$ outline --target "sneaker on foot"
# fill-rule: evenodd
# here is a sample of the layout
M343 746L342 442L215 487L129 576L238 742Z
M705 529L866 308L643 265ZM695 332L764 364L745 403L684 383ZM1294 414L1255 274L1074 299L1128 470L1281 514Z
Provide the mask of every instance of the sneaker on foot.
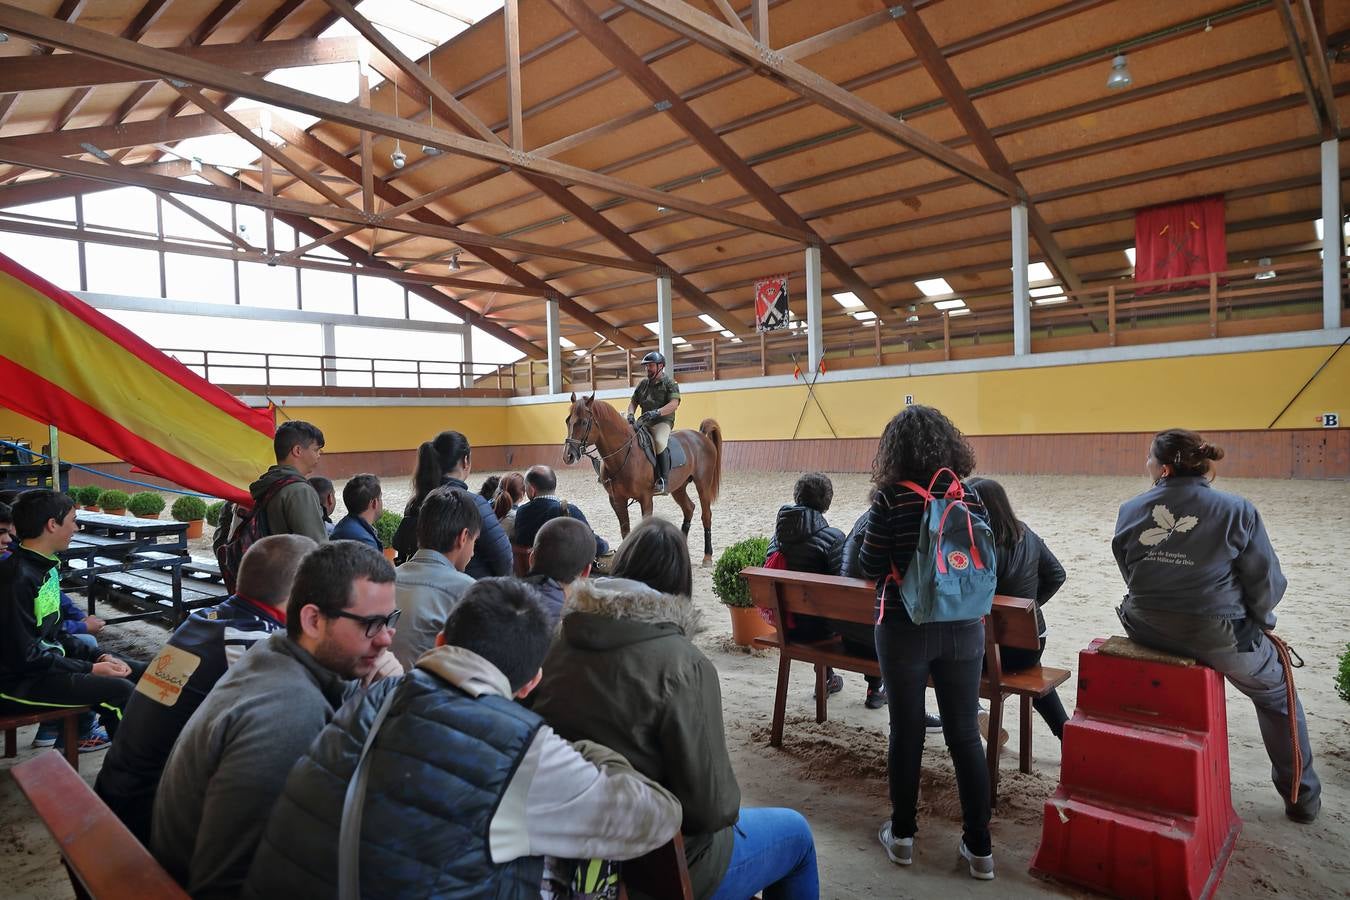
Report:
M838 693L843 690L844 685L843 676L837 673L832 673L825 678L827 696Z
M992 853L985 856L977 856L970 852L962 839L959 850L960 855L968 864L971 877L980 880L994 880L994 861Z
M39 724L37 732L32 744L33 747L51 747L55 745L60 735L61 723L52 723L44 722Z
M1286 816L1291 820L1300 824L1310 824L1314 822L1320 812L1321 805L1320 796L1309 803L1301 803L1297 805L1285 804Z
M872 710L879 709L886 707L888 700L886 689L884 685L877 688L868 687L865 700L865 707Z
M887 819L879 830L878 837L890 860L897 865L908 866L913 863L913 837L905 838L893 837L891 820Z
M937 715L925 713L925 732L937 734L943 732L941 718Z
M99 751L107 748L111 744L111 740L105 729L101 726L93 728L79 743L78 752L82 754Z
M990 720L987 712L981 710L977 715L978 726L982 738L988 743L989 737L989 726ZM1000 728L999 739L1000 746L1005 746L1008 742L1010 737L1008 732L1005 728Z

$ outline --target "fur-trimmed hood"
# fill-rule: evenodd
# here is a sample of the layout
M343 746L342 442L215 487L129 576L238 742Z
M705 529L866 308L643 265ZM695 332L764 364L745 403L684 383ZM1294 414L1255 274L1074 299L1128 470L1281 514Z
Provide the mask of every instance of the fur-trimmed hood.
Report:
M668 630L677 630L685 637L693 637L703 630L703 614L686 595L664 594L640 582L622 578L597 578L580 581L563 607L563 629L571 640L589 643L585 635L596 629L585 627L586 619L608 619L617 625L635 626L631 631L627 626L619 630L629 638L623 644L659 637ZM611 627L602 627L608 633L613 633ZM586 614L575 618L574 613Z

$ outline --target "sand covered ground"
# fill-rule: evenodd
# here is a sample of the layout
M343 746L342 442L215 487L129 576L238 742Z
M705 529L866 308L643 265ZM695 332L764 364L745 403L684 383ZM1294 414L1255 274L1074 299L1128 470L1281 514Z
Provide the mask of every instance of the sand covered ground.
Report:
M998 880L995 887L970 880L958 866L959 813L952 768L940 735L929 736L925 753L920 825L914 866L903 870L889 863L876 841L876 829L888 812L886 773L887 715L864 709L862 676L845 674L846 690L830 700L830 721L815 724L809 667L794 668L783 749L767 747L777 660L773 653L743 651L731 644L728 614L711 593L711 568L698 568L694 601L704 612L707 629L694 640L720 670L727 737L746 805L791 805L805 813L815 831L824 898L989 896L991 889L1006 897L1077 896L1028 876L1027 867L1039 841L1042 804L1058 782L1059 747L1038 718L1032 774L1019 774L1015 736L1002 757L1001 802L993 821ZM1350 896L1350 705L1337 698L1332 680L1337 655L1350 639L1350 520L1350 482L1220 480L1217 486L1251 497L1261 511L1291 584L1280 612L1279 631L1308 661L1296 674L1324 792L1323 816L1311 827L1289 823L1269 779L1269 767L1249 700L1229 688L1229 723L1233 799L1244 826L1219 894L1226 898ZM1009 476L1003 479L1019 515L1044 538L1068 571L1068 582L1045 610L1051 628L1046 663L1076 669L1076 653L1093 638L1121 632L1113 611L1123 589L1109 547L1117 505L1147 485L1142 474L1137 478ZM0 778L0 880L8 897L66 898L72 894L49 838L10 778ZM777 505L790 500L794 475L780 473L728 472L714 515L714 554L745 536L769 533ZM588 468L559 469L560 494L581 507L600 533L614 541L618 536L612 512ZM846 531L864 508L865 475L834 475L835 500L829 521ZM150 655L164 638L163 627L134 622L108 636L107 645ZM386 479L387 506L397 511L406 495L406 478ZM680 512L671 499L661 498L655 512L678 522ZM92 782L103 754L85 755L81 772ZM20 760L30 755L31 728L20 731ZM1073 712L1073 681L1062 689L1063 702ZM1013 703L1005 726L1016 736L1017 710ZM700 534L697 520L690 537L697 563ZM475 489L487 472L470 478ZM341 485L340 473L324 472Z

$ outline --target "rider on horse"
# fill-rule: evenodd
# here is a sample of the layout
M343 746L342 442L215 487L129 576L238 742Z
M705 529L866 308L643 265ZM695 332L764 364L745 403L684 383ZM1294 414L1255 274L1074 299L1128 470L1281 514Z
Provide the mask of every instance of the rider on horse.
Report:
M671 376L664 374L666 359L660 352L652 351L643 356L642 363L646 366L647 379L638 384L633 394L627 413L627 421L635 425L634 412L640 406L643 412L639 420L648 430L653 440L653 449L657 456L654 486L654 493L665 493L671 465L669 451L667 446L674 422L674 414L680 403L679 387Z

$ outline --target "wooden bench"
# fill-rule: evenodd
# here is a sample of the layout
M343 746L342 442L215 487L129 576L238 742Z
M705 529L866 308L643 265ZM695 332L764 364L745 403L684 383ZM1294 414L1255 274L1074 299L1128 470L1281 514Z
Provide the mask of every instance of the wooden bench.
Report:
M177 900L188 896L78 774L53 753L43 753L11 769L15 780L57 843L77 898L84 900Z
M14 758L17 754L17 728L54 720L63 720L63 738L65 758L73 769L79 771L79 719L82 714L90 712L90 707L84 706L55 708L47 707L36 707L33 711L4 716L0 716L0 728L4 733L4 758Z
M687 866L682 835L677 831L672 840L643 856L623 862L621 868L621 899L631 896L628 890L659 900L693 900L692 885Z
M990 702L987 760L992 802L996 807L1004 698L1014 694L1020 698L1020 771L1029 773L1032 756L1032 700L1046 695L1071 677L1069 670L1040 666L1014 672L1003 671L999 646L1036 650L1039 646L1034 600L996 595L991 613L985 619L985 662L979 694ZM754 605L773 611L777 622L782 623L787 612L865 624L874 623L875 585L866 580L749 566L740 572L747 580ZM755 646L779 649L780 659L770 745L781 747L790 665L795 659L816 666L816 722L824 722L827 717L825 670L830 667L881 677L879 662L847 652L838 636L822 641L780 641L780 634L756 639Z

